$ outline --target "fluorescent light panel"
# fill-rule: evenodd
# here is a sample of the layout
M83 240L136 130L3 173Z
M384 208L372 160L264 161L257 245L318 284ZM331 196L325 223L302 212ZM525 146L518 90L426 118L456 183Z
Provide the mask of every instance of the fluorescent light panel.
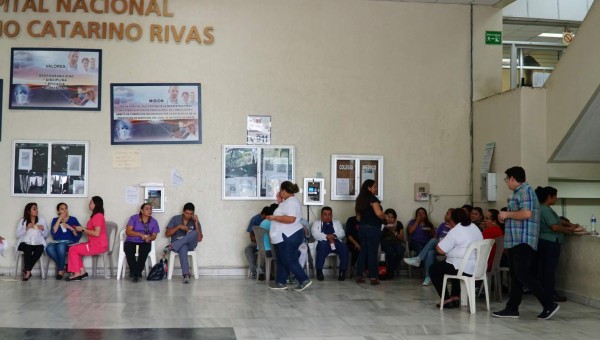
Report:
M538 35L539 37L554 38L562 38L563 36L563 34L561 33L542 33Z

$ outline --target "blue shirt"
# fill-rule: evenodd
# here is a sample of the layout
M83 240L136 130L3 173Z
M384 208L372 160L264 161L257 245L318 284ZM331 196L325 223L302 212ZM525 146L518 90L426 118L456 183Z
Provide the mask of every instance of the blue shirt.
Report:
M254 226L260 226L260 225L263 220L263 219L260 213L251 218L251 219L246 230L249 233L253 235L254 234L253 229Z
M508 212L515 212L528 209L532 214L530 219L523 220L519 220L508 218L505 221L505 238L504 245L507 250L520 244L527 244L537 251L540 223L540 208L538 200L534 190L525 182L524 182L514 189L513 194L510 198L508 204Z
M270 234L267 232L270 231L271 223L271 221L266 219L260 223L260 227L268 231L264 234L264 239L263 237L264 243L265 251L270 251L271 249Z
M169 229L176 227L178 225L183 224L183 215L181 214L172 217L166 228ZM179 229L171 236L171 242L173 242L182 237L186 235L187 234L183 230ZM195 226L193 218L190 218L190 219L186 225L189 229L190 231L195 229ZM198 233L202 233L202 228L200 223L198 220L198 224L199 228Z
M66 229L64 232L60 226L55 234L54 230L54 226L58 218L59 217L53 218L52 223L50 227L50 232L52 236L55 241L68 241L74 243L78 243L82 235L82 232L77 232L75 236L71 230ZM82 226L75 217L70 216L66 224L73 226Z

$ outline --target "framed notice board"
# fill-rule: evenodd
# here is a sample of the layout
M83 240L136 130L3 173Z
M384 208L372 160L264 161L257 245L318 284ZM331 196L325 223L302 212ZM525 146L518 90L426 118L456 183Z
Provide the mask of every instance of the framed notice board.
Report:
M383 156L365 155L331 155L331 200L355 200L360 190L360 187L365 180L370 179L374 180L378 186L378 193L377 197L381 200L383 199Z

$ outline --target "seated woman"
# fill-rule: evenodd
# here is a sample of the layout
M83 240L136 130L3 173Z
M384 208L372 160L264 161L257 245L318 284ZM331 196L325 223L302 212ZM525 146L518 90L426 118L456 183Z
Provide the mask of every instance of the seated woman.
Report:
M144 203L140 208L140 212L130 217L126 227L126 233L127 237L124 243L124 250L133 282L138 282L142 276L142 272L146 264L147 257L151 250L151 242L155 240L159 230L159 226L157 220L152 217L152 205L149 203Z
M393 209L387 209L383 212L386 216L386 224L382 231L381 248L385 253L385 259L387 267L387 273L384 279L392 279L395 277L395 273L399 263L403 259L405 251L403 226L401 222L397 220L397 212Z
M24 255L23 272L22 281L27 281L31 276L31 271L36 262L39 260L44 251L46 244L45 238L48 236L48 230L46 222L43 218L38 216L38 208L37 204L32 202L27 204L24 209L23 217L19 220L16 233L17 241L16 243L18 251L23 251Z
M434 235L434 229L432 224L429 220L425 208L421 207L416 210L414 219L410 220L408 224L409 244L410 249L414 251L418 254L424 248L427 243Z
M104 216L103 199L98 196L93 196L89 203L88 208L92 211L92 215L85 228L81 226L75 227L77 231L87 235L89 242L73 245L69 248L68 255L68 270L71 274L68 281L80 281L87 278L88 274L85 269L82 257L100 254L108 251L108 238L106 234L106 225Z
M356 216L352 216L347 219L345 226L346 241L350 255L350 259L351 267L355 268L358 257L360 250L360 242L358 234L358 229L359 223ZM350 272L350 277L352 277L354 272L352 269Z
M70 245L79 242L82 234L76 230L76 226L81 226L78 220L74 217L69 215L68 206L66 203L62 202L57 205L58 217L53 218L51 225L50 232L54 240L47 245L46 250L47 255L56 263L56 279L61 280L65 272L65 265L67 257L68 247Z
M495 209L489 209L486 213L486 219L483 224L484 228L482 232L484 239L495 239L499 237L503 236L503 232L500 226L498 219L499 211ZM494 244L491 251L488 261L487 271L490 272L491 268L494 261L496 249L496 245Z
M481 232L477 226L473 224L463 209L456 208L452 211L450 220L448 224L451 229L443 240L439 242L436 248L439 254L446 255L446 261L434 263L430 269L430 277L435 288L440 297L442 296L443 279L445 274L456 275L466 251L472 243L483 239ZM452 290L449 298L444 301L444 308L455 308L459 307L460 291L460 284L455 279L452 283ZM475 254L472 254L464 271L465 274L472 275L475 269Z
M447 225L451 218L451 213L455 209L451 208L447 210L444 218L444 222L440 224L435 233L435 237L430 240L416 257L406 258L404 260L405 263L412 266L419 267L421 262L425 260L425 278L422 284L423 286L427 286L431 284L431 280L429 274L430 269L431 265L435 262L437 254L435 248L439 241L441 241L447 234L451 228Z
M476 225L482 230L484 229L484 215L483 210L479 207L473 207L473 209L471 212L470 216L472 223Z

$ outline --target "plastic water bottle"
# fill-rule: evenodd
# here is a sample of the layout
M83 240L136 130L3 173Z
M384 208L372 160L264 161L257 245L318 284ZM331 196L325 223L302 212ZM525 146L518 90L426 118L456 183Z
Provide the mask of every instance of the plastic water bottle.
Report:
M335 243L336 242L331 242L333 243L330 243L331 250L336 250Z
M591 217L591 233L592 235L596 235L596 218L594 214Z

